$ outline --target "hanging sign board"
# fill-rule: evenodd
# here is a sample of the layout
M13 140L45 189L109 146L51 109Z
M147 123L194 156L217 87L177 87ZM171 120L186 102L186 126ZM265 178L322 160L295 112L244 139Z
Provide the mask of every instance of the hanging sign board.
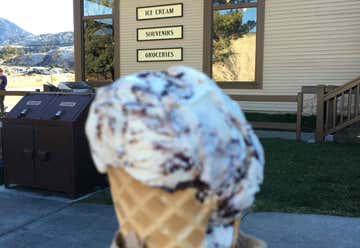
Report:
M167 40L182 39L183 37L183 26L169 26L167 27L161 27L141 28L137 29L137 41L143 41L162 40Z
M158 19L171 18L182 17L183 15L183 4L173 4L171 5L160 5L156 6L140 7L137 8L137 21L144 20Z
M137 61L140 62L151 62L172 61L182 61L183 59L183 48L162 48L158 49L138 49L137 52Z

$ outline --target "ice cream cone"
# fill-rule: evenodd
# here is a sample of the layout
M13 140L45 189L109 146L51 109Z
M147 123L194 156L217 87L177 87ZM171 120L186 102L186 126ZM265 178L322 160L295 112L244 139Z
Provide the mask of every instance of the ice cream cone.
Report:
M94 161L100 173L108 172L114 201L121 232L115 242L123 248L160 248L205 247L249 248L248 244L259 247L262 243L239 233L239 218L245 209L250 207L263 179L264 153L260 143L237 103L233 101L206 75L191 68L180 66L170 68L166 71L145 71L123 77L109 86L99 89L90 111L86 126L86 130ZM205 202L199 201L196 196L205 196Z
M204 203L199 202L195 196L196 190L191 188L171 193L161 189L147 186L134 179L123 170L118 168L110 168L108 172L111 186L111 191L118 219L120 223L120 229L126 243L135 243L134 241L130 241L135 234L138 237L140 242L139 247L156 248L163 247L161 248L201 247L206 234L207 224L211 213L216 206L216 200L210 200Z

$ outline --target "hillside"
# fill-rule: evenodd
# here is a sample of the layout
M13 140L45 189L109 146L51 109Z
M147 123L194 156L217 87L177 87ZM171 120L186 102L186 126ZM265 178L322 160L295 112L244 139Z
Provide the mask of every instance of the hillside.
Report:
M53 34L46 34L34 35L26 31L20 27L8 20L0 17L0 45L18 45L31 47L32 46L72 46L73 42L73 32L64 32Z
M27 67L11 66L1 65L5 72L8 78L7 91L34 91L37 89L42 90L44 84L50 83L56 85L60 82L68 82L75 81L74 71L60 68L37 67ZM5 102L6 110L9 111L16 105L21 98L20 96L5 96Z
M75 81L75 75L73 70L74 66L74 57L73 32L65 32L54 34L49 34L33 35L7 20L0 18L0 66L5 72L8 78L7 91L13 90L34 91L37 89L42 89L44 84L51 83L56 85L60 82L67 82ZM10 111L17 103L22 98L17 96L6 96L5 101L6 111Z
M231 52L230 56L222 61L217 62L213 64L213 78L217 81L255 81L255 65L256 43L256 34L250 33L240 38L231 40L229 49Z
M7 40L4 41L0 44L3 46L19 46L24 47L25 52L40 52L52 49L58 47L62 47L73 46L74 39L73 36L73 32L63 32L59 33L53 34L29 35L25 37L21 37L17 36L11 37Z
M0 36L0 63L11 66L18 66L35 67L39 66L44 67L57 67L70 69L74 69L74 53L73 44L74 40L73 36L73 32L63 32L55 34L48 34L34 35L25 31L19 27L7 20L0 17L0 33L6 35Z
M73 47L60 47L49 50L48 52L39 53L34 52L16 56L6 62L6 65L14 66L41 67L57 67L70 69L74 69L74 51Z
M5 19L0 17L0 44L4 44L3 43L13 39L17 39L18 40L28 36L32 36L32 34L26 31L15 24Z

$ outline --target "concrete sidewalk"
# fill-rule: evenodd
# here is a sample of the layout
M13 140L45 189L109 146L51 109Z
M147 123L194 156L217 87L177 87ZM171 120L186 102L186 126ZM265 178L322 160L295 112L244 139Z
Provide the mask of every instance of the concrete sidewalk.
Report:
M78 203L56 196L37 194L13 190L0 189L0 248L60 248L77 247L96 248L109 247L112 238L117 229L116 217L112 206L104 205ZM352 248L359 247L360 241L360 218L346 218L327 216L274 213L252 213L245 216L242 223L242 230L246 233L253 235L266 241L270 247L279 248Z
M245 233L252 235L267 242L269 248L353 248L360 247L360 218L349 218L329 216L315 215L283 214L285 213L252 213L244 218L241 228Z
M68 248L72 247L77 248L84 247L89 248L108 247L117 229L117 223L114 211L112 206L91 204L82 204L57 196L42 196L41 194L14 190L6 190L2 188L0 191L0 247L3 248Z

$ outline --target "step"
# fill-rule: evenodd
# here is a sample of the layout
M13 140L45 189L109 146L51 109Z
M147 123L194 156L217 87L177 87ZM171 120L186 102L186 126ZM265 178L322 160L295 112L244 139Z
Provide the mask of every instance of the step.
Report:
M336 143L349 144L353 143L356 144L360 144L360 122L357 122L349 127L337 132L334 136L334 139Z

